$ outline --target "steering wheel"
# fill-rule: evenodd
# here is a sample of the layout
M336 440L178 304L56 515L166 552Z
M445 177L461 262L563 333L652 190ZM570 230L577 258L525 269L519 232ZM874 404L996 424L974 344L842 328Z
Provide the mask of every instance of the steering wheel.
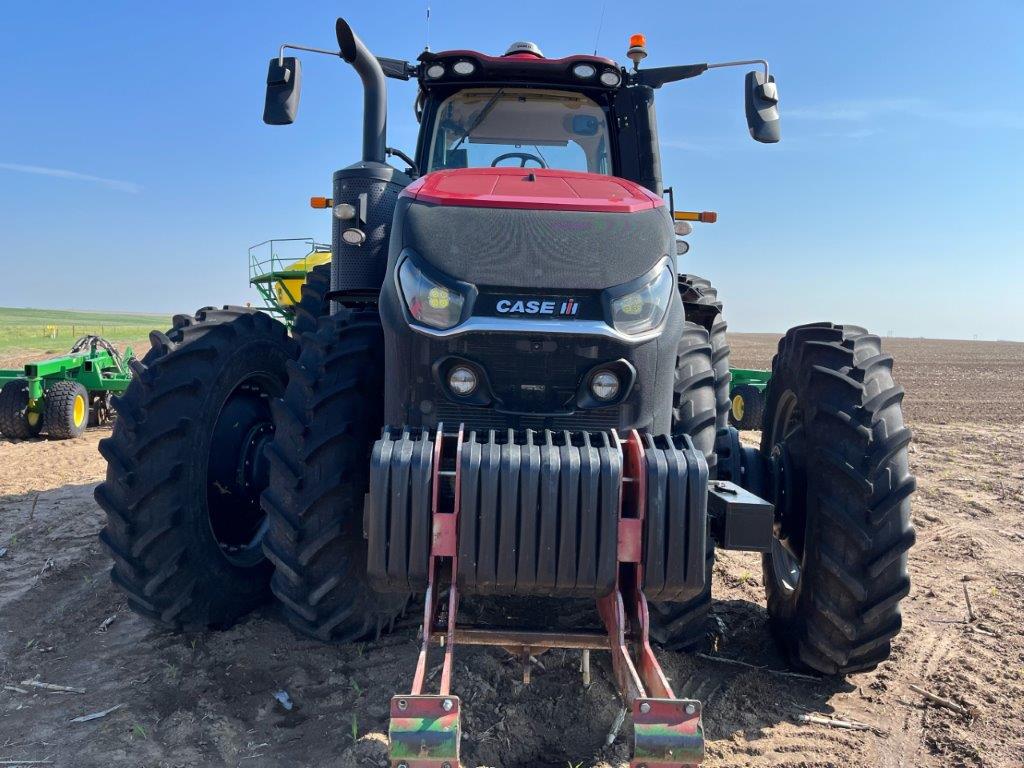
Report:
M497 157L491 162L491 167L496 167L498 163L504 160L517 158L521 160L520 168L525 168L528 161L532 160L536 162L540 168L547 168L546 163L538 156L531 153L523 152L508 152Z

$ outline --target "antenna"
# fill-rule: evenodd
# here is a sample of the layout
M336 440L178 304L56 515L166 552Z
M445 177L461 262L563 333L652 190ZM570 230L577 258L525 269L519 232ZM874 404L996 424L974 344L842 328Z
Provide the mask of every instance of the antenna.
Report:
M604 18L607 0L603 0L601 10L597 32L595 38L594 55L597 55L598 51L600 36L603 26L603 20Z
M428 0L426 7L426 23L425 38L425 42L424 51L430 51L429 43L430 21L430 5Z

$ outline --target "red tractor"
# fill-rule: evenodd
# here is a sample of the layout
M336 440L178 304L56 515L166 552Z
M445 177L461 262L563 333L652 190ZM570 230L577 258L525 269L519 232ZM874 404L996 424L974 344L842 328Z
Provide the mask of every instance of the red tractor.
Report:
M793 328L780 342L766 394L761 450L743 447L729 423L729 357L721 302L708 281L680 271L678 235L699 215L678 211L662 179L653 97L663 86L727 65L756 64L745 77L746 118L754 140L779 141L777 91L766 61L640 68L646 52L641 35L630 39L631 68L594 55L547 58L531 43L516 43L501 57L467 50L422 53L415 62L374 57L344 20L337 21L338 52L286 46L270 61L264 122L292 123L300 93L300 62L283 54L288 47L337 56L357 70L364 92L362 159L333 174L331 277L319 267L303 303L306 331L298 339L265 313L232 307L176 317L168 333L157 332L118 408L113 436L100 445L109 469L95 496L109 515L102 537L114 558L112 577L136 610L170 627L201 629L229 625L273 593L296 630L324 641L374 640L417 595L423 602L422 648L411 687L391 700L392 766L450 768L459 764L460 704L452 678L452 654L465 643L501 646L522 655L528 677L531 654L555 647L610 651L616 683L633 716L634 766L698 764L704 752L700 701L676 698L651 648L692 649L707 643L715 547L762 551L771 628L795 666L831 676L870 669L887 657L900 624L899 602L908 593L911 477L898 388L877 337L856 326L819 323ZM419 141L411 156L386 146L386 79L415 80ZM445 655L437 693L427 691L427 655L438 644ZM482 621L496 601L504 622ZM405 162L404 172L384 162L390 154Z

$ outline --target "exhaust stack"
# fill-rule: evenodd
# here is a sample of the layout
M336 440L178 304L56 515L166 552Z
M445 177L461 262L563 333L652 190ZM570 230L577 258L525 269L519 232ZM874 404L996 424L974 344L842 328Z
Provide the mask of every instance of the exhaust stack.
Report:
M352 65L360 77L364 88L363 144L362 159L366 162L385 163L387 104L387 92L385 76L378 61L343 18L338 18L336 22L336 34L341 56L347 62Z

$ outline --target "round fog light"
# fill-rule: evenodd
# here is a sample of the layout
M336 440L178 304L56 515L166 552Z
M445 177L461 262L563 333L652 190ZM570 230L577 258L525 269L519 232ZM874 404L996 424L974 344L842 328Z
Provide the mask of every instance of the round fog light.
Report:
M606 401L614 399L618 394L620 387L620 383L618 377L613 373L609 371L600 371L592 377L590 384L591 393L599 400Z
M476 389L478 382L476 373L471 369L465 366L456 366L449 372L448 379L448 383L449 387L453 393L459 396L466 396L472 393Z

